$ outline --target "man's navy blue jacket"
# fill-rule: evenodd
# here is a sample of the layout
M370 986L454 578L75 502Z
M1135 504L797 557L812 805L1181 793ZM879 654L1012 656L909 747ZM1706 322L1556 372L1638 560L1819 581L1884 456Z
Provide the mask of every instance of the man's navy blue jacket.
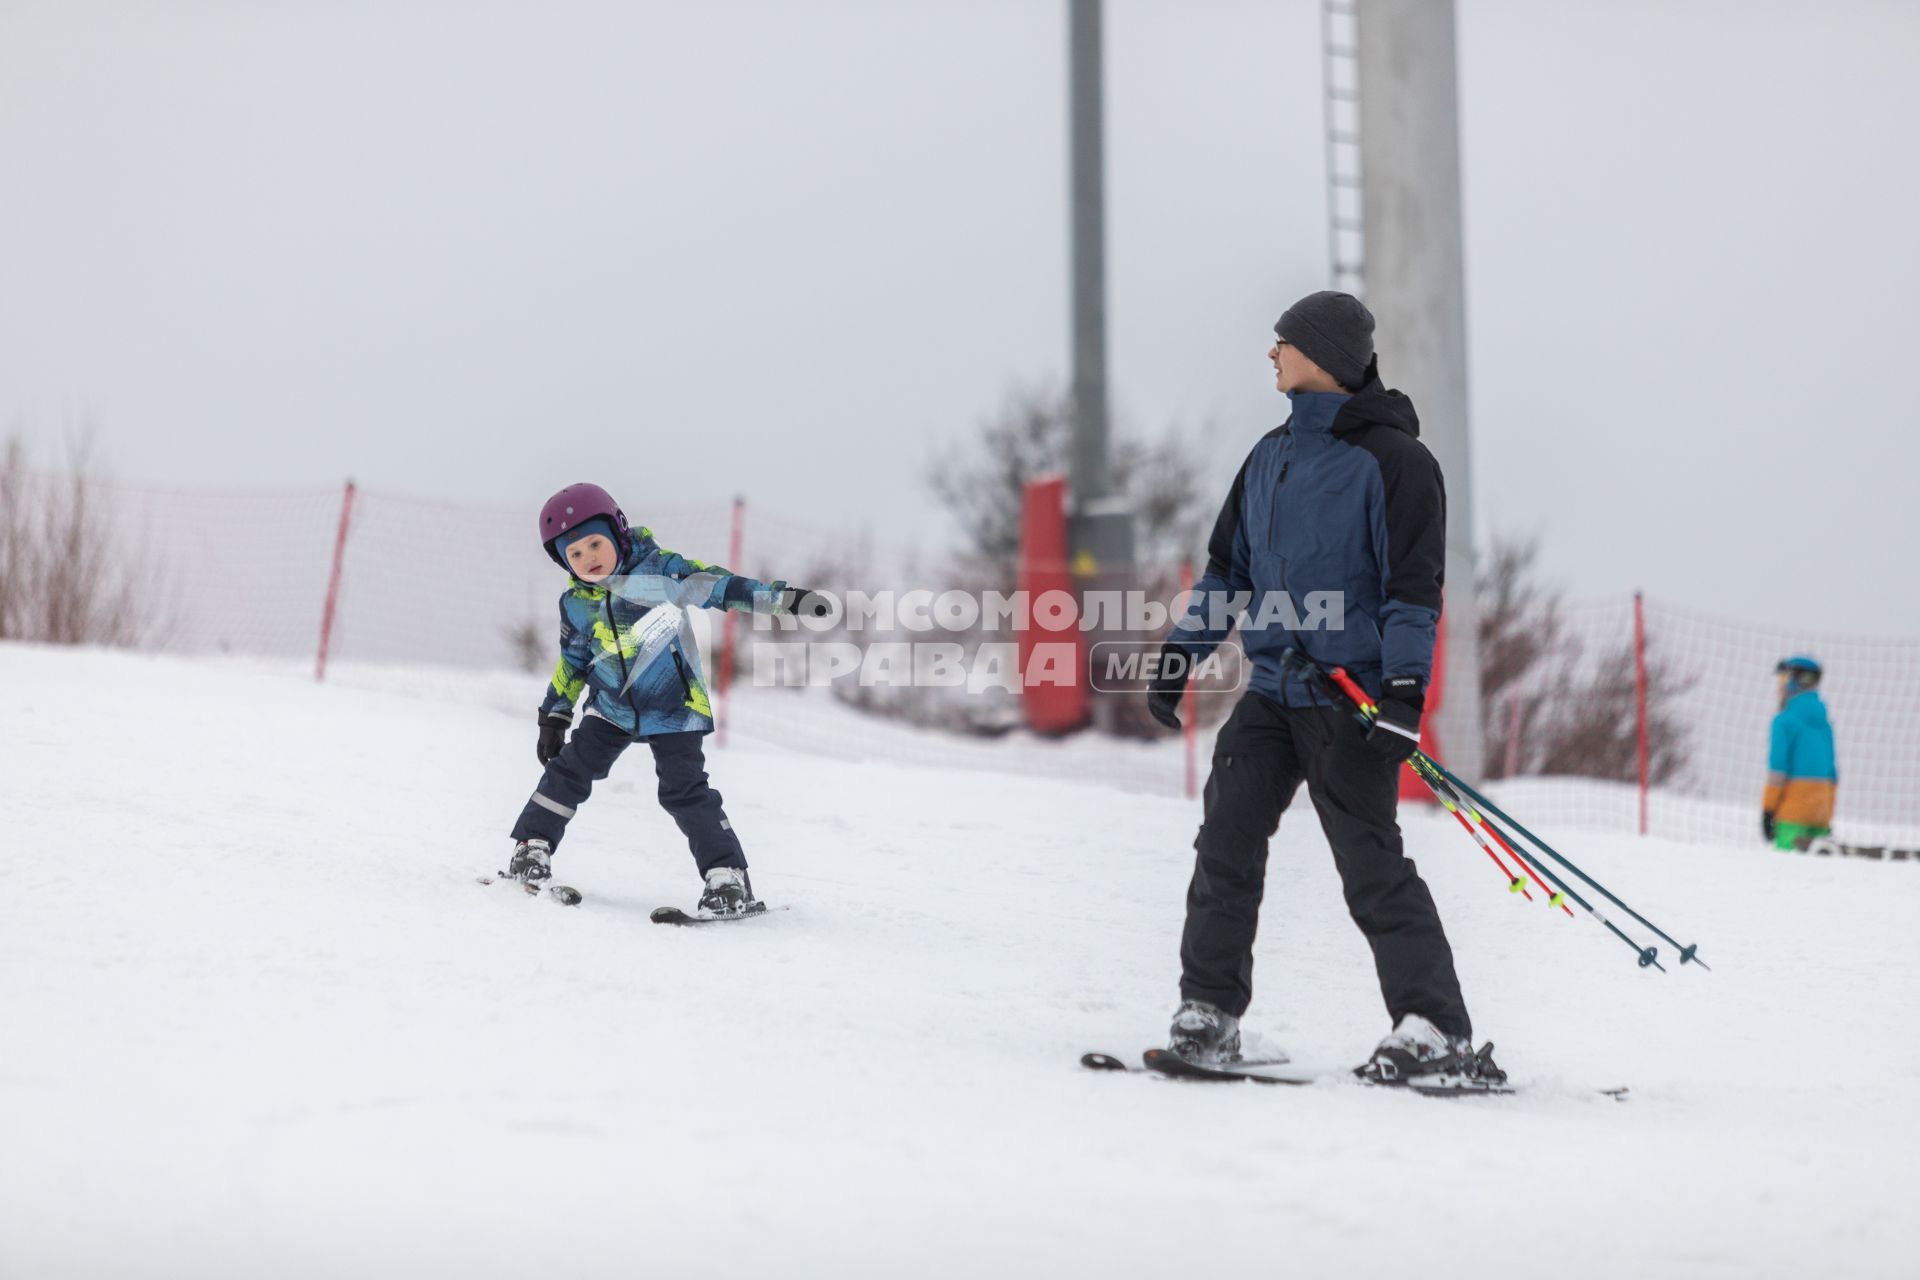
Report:
M1210 537L1208 570L1195 587L1200 594L1169 639L1200 660L1225 641L1235 621L1233 611L1216 607L1234 593L1252 593L1242 625L1242 643L1254 666L1250 687L1286 706L1326 704L1298 677L1282 671L1279 658L1291 646L1326 667L1341 666L1378 698L1384 677L1414 675L1423 694L1431 671L1444 577L1445 499L1441 470L1418 438L1418 418L1408 397L1382 386L1375 361L1356 394L1294 393L1292 417L1257 443L1236 478Z

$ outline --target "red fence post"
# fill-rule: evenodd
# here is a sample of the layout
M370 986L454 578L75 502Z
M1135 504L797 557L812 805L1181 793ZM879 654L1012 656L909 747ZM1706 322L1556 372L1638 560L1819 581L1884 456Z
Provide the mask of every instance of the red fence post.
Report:
M715 735L716 747L723 747L726 743L726 714L727 700L734 668L734 645L735 611L730 608L723 613L718 685L717 690ZM744 497L736 496L733 502L727 566L732 573L741 573Z
M1182 716L1184 744L1185 794L1188 799L1193 799L1197 791L1197 710L1194 686L1191 678L1182 699ZM1180 569L1180 594L1183 605L1193 585L1193 565L1191 559L1182 561Z
M350 478L345 485L328 586L325 598L316 664L316 682L323 681L326 667L342 572L344 551L348 536L351 512L355 495L355 484Z
M1634 651L1639 817L1639 834L1644 837L1648 832L1649 737L1647 705L1647 674L1643 595L1637 590L1634 596Z

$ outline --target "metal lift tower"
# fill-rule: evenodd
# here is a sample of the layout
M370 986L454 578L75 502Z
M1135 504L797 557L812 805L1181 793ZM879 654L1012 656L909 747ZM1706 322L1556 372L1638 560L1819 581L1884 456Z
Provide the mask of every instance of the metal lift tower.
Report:
M1378 320L1377 345L1387 382L1408 391L1420 411L1421 436L1444 470L1448 502L1443 695L1433 726L1449 767L1471 780L1483 775L1473 541L1474 519L1468 398L1455 12L1453 0L1323 0L1323 21L1331 266L1335 287L1361 293Z

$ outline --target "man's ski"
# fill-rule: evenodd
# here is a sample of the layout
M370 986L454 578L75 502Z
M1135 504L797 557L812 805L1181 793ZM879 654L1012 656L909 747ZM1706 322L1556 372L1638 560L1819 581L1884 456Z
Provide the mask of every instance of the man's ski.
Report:
M500 872L493 876L477 876L477 882L485 886L497 883L519 887L528 897L539 896L542 890L541 883L522 881ZM545 893L563 905L578 906L583 900L583 895L574 887L558 884L545 885Z
M1214 1067L1192 1063L1164 1049L1148 1049L1142 1056L1143 1065L1133 1066L1113 1055L1097 1052L1084 1053L1079 1062L1087 1069L1120 1073L1161 1075L1169 1078L1213 1082L1253 1081L1260 1083L1303 1086L1321 1082L1355 1084L1378 1089L1403 1090L1430 1097L1454 1097L1515 1094L1521 1090L1508 1083L1494 1085L1453 1076L1440 1076L1394 1084L1376 1083L1359 1078L1349 1071L1315 1072L1284 1062L1252 1061ZM1623 1102L1629 1095L1628 1087L1596 1089L1597 1093Z
M1194 1063L1166 1049L1147 1049L1141 1059L1146 1069L1169 1077L1222 1082L1249 1080L1265 1084L1308 1085L1314 1083L1318 1076L1290 1063L1253 1060L1243 1060L1231 1064L1203 1065Z
M713 914L701 912L690 913L675 907L665 906L655 909L649 916L652 923L687 926L728 923L752 918L767 912L768 908L765 902L756 900L750 903L740 912L724 914Z
M1081 1066L1094 1070L1139 1074L1157 1074L1171 1077L1217 1081L1254 1080L1266 1083L1307 1084L1319 1078L1282 1058L1243 1060L1232 1065L1215 1068L1205 1067L1181 1059L1165 1050L1153 1049L1143 1054L1143 1065L1131 1065L1116 1056L1097 1052L1085 1053L1080 1060Z
M1485 1095L1506 1095L1518 1092L1517 1088L1506 1082L1493 1083L1466 1076L1442 1075L1412 1078L1399 1082L1362 1081L1374 1087L1388 1089L1402 1089L1432 1097L1455 1097Z

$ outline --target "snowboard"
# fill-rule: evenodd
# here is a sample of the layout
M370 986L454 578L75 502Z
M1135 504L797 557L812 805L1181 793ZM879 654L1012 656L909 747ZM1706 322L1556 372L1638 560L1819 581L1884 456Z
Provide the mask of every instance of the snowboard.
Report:
M664 906L652 911L649 918L653 923L671 925L690 926L731 923L753 918L766 913L769 908L765 902L757 900L749 904L742 912L723 915L718 915L696 912L690 913L676 907Z
M526 882L507 876L503 871L492 876L477 877L477 882L483 885L500 884L518 887L529 897L541 896L543 886L536 882ZM583 900L583 895L575 888L562 884L549 884L544 886L545 893L559 903L570 906L578 906Z

